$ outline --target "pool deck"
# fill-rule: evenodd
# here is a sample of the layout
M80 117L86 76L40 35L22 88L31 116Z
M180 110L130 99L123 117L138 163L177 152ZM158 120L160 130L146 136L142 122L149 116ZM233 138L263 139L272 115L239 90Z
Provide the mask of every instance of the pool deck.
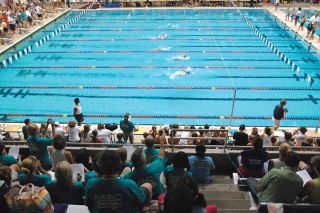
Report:
M320 47L319 36L315 34L313 40L311 40L305 36L307 36L307 30L305 26L303 30L304 31L299 31L297 32L297 30L299 26L299 22L296 27L295 25L294 27L294 22L289 21L285 21L285 13L282 11L279 10L287 7L279 7L277 11L275 11L275 8L270 6L267 6L263 8L267 9L267 10L272 14L277 17L280 21L288 26L292 31L297 33L302 40L303 40L307 43L309 43L311 42L313 48L315 48L318 52L320 49ZM320 6L316 6L312 5L312 9L315 9L320 10ZM300 5L294 7L296 7L296 8ZM280 5L283 6L285 5ZM308 16L307 18L309 18Z
M29 32L25 34L20 34L16 33L12 38L13 42L9 44L5 45L0 44L0 55L1 55L6 51L12 48L13 48L22 41L45 26L53 21L57 19L61 16L68 12L71 9L65 8L58 8L54 16L45 18L45 16L42 20L42 23L39 25L34 26L33 28L29 29Z
M2 132L10 132L13 137L15 136L21 138L23 141L22 127L26 124L20 123L5 123L5 126L3 126L3 123L0 123L0 128ZM148 132L152 129L152 125L138 125L140 126L136 126L136 129L134 133L136 140L133 142L138 143L143 139L142 135L144 132ZM320 132L316 132L316 128L308 128L308 135L309 137L318 138L320 137ZM278 130L285 130L291 132L292 132L298 127L282 127ZM263 131L265 127L257 127L260 135L263 134ZM246 131L249 135L251 132L253 127L246 127ZM97 124L92 124L91 126L91 130L92 130L97 128ZM234 126L229 129L231 130L238 130L238 126ZM63 128L67 127L67 124L60 124ZM213 129L219 129L219 126L212 126ZM161 127L162 126L157 126L158 131ZM83 128L83 124L80 128L82 130ZM117 129L114 133L115 134L117 133ZM39 122L38 125L40 126ZM180 128L183 127L182 125Z

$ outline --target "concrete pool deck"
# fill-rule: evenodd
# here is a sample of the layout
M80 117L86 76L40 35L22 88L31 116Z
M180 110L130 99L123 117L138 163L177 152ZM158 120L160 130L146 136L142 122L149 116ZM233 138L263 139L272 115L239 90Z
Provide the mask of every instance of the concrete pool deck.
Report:
M313 48L315 48L318 52L320 49L320 42L318 42L319 36L315 34L314 37L314 39L310 40L311 39L307 38L307 31L306 27L303 27L303 31L297 31L299 24L298 22L297 26L294 26L294 22L289 21L285 21L285 13L280 9L286 9L286 7L279 7L277 11L275 11L275 8L270 6L265 6L267 7L263 7L276 17L284 24L288 27L294 32L295 32L299 35L300 39L309 44L311 43ZM313 4L311 9L315 9L319 10L320 8L320 6L313 6ZM295 6L296 8L300 6Z
M9 44L5 45L0 44L0 56L6 52L8 50L15 47L16 46L21 42L27 38L31 35L35 33L53 21L57 19L67 13L70 9L66 8L58 8L55 13L54 16L45 18L46 16L42 19L42 23L38 25L36 25L32 28L30 28L28 33L24 34L20 34L16 33L12 38L13 42ZM18 28L17 30L19 30Z

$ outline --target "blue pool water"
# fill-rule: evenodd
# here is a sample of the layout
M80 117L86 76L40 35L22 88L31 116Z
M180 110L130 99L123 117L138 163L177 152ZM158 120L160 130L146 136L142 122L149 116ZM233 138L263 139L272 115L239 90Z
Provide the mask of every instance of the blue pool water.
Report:
M98 115L85 118L85 122L118 122L125 112L129 112L134 116L133 121L140 124L164 124L173 123L201 125L205 123L220 125L229 125L234 93L233 87L237 89L235 97L233 125L244 124L258 126L272 125L270 117L276 104L284 97L288 100L288 119L282 123L287 126L315 126L320 115L319 108L320 95L319 91L320 63L318 54L313 50L308 53L308 48L302 41L295 39L293 34L278 23L265 10L241 10L243 17L235 10L126 10L90 11L53 38L37 48L34 43L80 13L74 10L39 32L19 46L20 49L33 44L33 51L0 71L0 112L2 120L10 122L23 121L27 116L36 121L47 120L46 113L57 114L56 120L63 122L70 120L65 114L72 114L74 97L80 98L85 115ZM301 68L300 72L293 71L290 66L282 61L254 32L245 21L246 17L258 30L263 35L287 57ZM184 69L190 70L190 74L185 76L173 75ZM173 60L173 58L186 54L190 60ZM310 88L305 77L306 73L314 82ZM112 89L96 89L97 86L113 86L118 88ZM165 34L169 37L163 41L154 39ZM78 86L73 89L53 88L64 86ZM9 57L16 52L10 51L1 57ZM112 115L107 118L98 118L99 115ZM30 88L33 86L46 86L49 88ZM6 114L22 114L22 116L6 116ZM264 88L273 88L279 90L261 90Z

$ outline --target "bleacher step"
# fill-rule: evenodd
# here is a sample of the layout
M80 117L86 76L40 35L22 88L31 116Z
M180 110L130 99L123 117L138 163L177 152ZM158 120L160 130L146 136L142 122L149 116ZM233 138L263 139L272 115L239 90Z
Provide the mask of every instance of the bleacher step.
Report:
M257 210L241 209L218 209L218 213L258 213L258 212Z
M231 177L228 176L216 175L215 177L214 175L213 182L215 184L233 184L233 180L229 178Z
M251 208L250 200L238 199L210 199L206 198L207 203L210 205L216 205L220 210L225 209L233 209L237 210L241 209L241 210L245 209L249 210L250 206Z
M206 199L240 199L248 200L249 198L249 196L247 192L233 191L199 191L204 194Z
M238 186L233 184L208 184L206 185L199 185L199 190L204 192L209 191L239 191L238 188Z

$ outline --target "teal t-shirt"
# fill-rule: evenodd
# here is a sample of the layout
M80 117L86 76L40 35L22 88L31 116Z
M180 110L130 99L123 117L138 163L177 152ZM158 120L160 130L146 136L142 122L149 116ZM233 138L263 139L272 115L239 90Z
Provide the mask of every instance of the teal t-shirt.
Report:
M134 129L134 125L133 123L129 121L128 123L123 120L121 120L120 123L120 129L125 133L129 133L133 131Z
M146 199L146 195L144 190L137 185L134 181L127 179L119 179L121 178L114 179L110 179L94 178L89 180L86 187L86 204L91 212L96 213L105 212L138 213L144 204Z
M152 163L153 161L159 157L159 153L160 153L158 149L152 148L146 148L144 151L144 152L146 159L146 164Z
M45 186L51 183L51 178L50 176L46 174L42 174L38 175L29 176L24 173L20 173L18 177L18 181L19 181L21 185L26 185L24 184L30 183L34 184L36 186L40 187Z
M47 170L51 169L52 165L51 160L48 153L47 147L52 145L52 138L42 138L40 134L38 134L34 139L32 136L28 136L27 140L27 144L29 148L30 154L36 156L38 160L40 160L43 169Z
M93 178L97 178L97 175L95 171L91 171L86 173L85 174L85 183L86 185L88 181Z
M166 167L164 171L165 180L166 180L167 189L172 187L179 179L185 176L187 176L191 177L192 175L192 173L184 170L182 169L176 169L171 165L170 165Z
M1 154L0 157L0 165L3 166L9 166L13 164L16 164L17 162L17 161L13 156L9 155Z
M79 205L83 205L84 201L85 189L82 183L77 181L77 182L72 183L74 184L70 186L60 185L55 182L52 182L46 186L46 188L50 195L52 203L63 203Z
M133 170L133 171L123 176L124 179L131 179L135 181L138 185L141 185L145 183L149 183L152 185L153 189L153 197L155 197L160 194L165 192L164 187L161 183L160 180L160 175L162 172L164 167L163 160L162 158L157 158L157 159L152 162L152 163L147 165L142 168Z
M118 144L126 144L126 141L122 140L116 140L115 143Z

